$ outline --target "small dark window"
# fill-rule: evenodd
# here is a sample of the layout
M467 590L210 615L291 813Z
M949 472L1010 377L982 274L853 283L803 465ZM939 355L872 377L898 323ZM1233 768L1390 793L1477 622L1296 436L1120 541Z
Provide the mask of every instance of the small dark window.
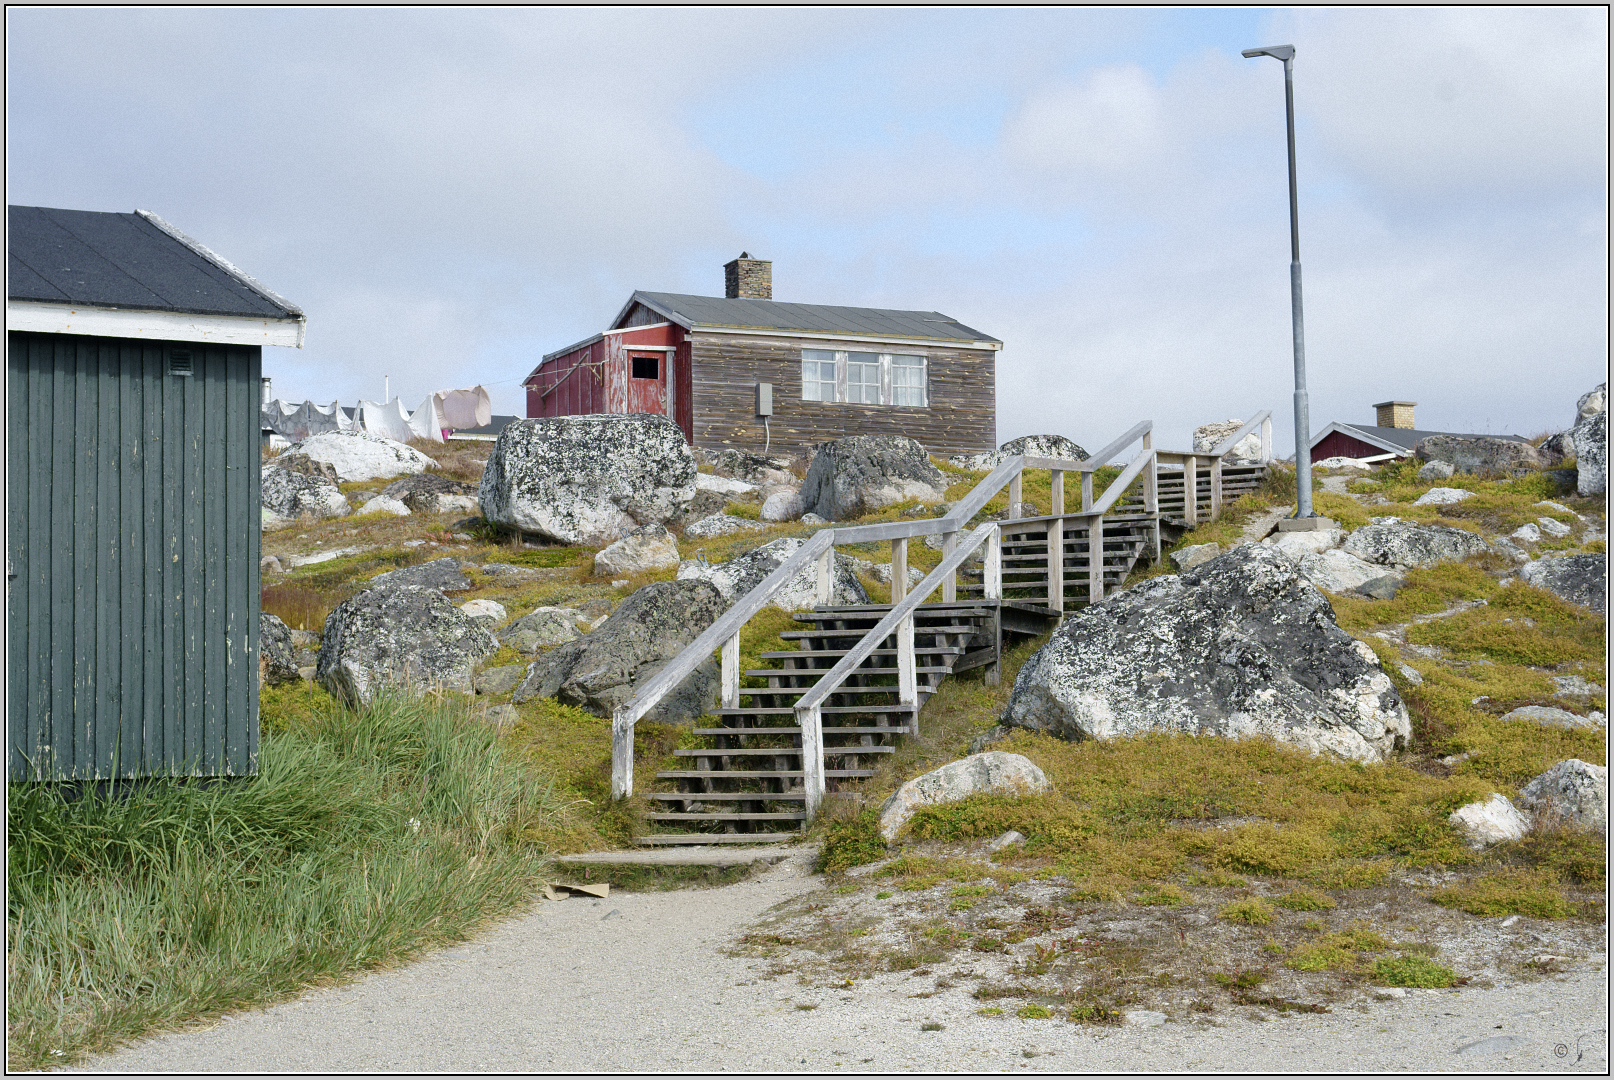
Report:
M659 358L654 356L633 356L632 361L632 377L636 379L649 379L653 380L659 378Z
M169 352L169 361L168 370L171 375L184 376L193 376L192 354L187 351L176 351Z

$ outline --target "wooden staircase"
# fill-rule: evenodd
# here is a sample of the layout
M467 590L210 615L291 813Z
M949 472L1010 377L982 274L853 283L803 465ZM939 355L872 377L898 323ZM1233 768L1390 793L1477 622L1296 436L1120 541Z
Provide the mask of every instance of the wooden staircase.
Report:
M710 746L675 751L693 767L660 771L656 778L673 789L645 793L662 808L646 814L648 820L675 830L636 838L645 845L778 842L790 840L805 827L801 732L794 715L794 704L892 609L890 605L824 606L792 616L805 628L780 635L798 646L795 650L761 654L769 667L742 672L755 685L741 688L742 706L714 710L719 726L695 730ZM1057 616L1032 604L966 601L920 605L915 612L916 706L898 703L895 635L878 645L822 707L825 774L829 795L839 792L845 782L871 777L878 757L894 752L899 736L917 732L921 708L947 675L999 663L1003 634L1043 633L1057 622Z

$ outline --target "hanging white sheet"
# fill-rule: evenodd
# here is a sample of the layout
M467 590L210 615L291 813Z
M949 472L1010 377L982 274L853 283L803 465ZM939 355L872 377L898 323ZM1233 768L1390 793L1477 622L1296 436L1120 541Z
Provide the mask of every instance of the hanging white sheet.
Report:
M364 431L406 443L417 436L411 427L408 416L403 410L400 399L395 398L385 405L370 401L360 401L358 405L358 426Z
M482 427L490 424L492 415L490 395L484 386L478 385L474 387L439 391L432 395L442 427L459 430Z
M336 401L322 407L308 400L297 406L276 398L261 407L261 426L269 429L289 440L295 442L313 435L331 431L349 430L353 425Z
M436 394L425 399L410 417L408 423L415 437L437 442L444 442L442 431L445 426L437 407Z

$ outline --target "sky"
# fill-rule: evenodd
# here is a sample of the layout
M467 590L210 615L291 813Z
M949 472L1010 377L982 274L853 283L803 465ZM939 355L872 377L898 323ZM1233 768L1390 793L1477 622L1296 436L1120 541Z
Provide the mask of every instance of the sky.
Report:
M380 399L384 376L409 407L436 389L484 383L498 412L525 414L521 381L544 355L604 329L635 289L722 296L722 265L743 251L772 261L776 300L939 311L1006 342L997 365L998 439L1054 432L1095 448L1144 417L1156 421L1156 446L1185 449L1194 425L1272 410L1279 449L1293 451L1288 212L1282 65L1239 56L1244 47L1293 43L1306 347L1312 423L1372 423L1375 401L1416 400L1419 428L1528 436L1569 426L1577 399L1607 372L1607 11L1601 8L1113 9L31 9L7 8L7 171L9 203L105 211L153 210L303 307L309 321L304 349L265 348L264 369L287 400Z

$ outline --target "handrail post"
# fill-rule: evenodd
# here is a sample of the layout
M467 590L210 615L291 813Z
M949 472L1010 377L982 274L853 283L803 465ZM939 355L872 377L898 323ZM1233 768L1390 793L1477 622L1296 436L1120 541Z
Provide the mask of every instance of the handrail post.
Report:
M1096 604L1104 598L1103 537L1104 516L1100 514L1091 519L1089 534L1089 604Z
M612 734L612 799L626 798L633 793L633 759L634 725L623 716L613 715Z
M1198 522L1197 497L1197 456L1190 454L1184 458L1184 521L1190 529L1195 528Z
M1085 513L1091 510L1094 496L1094 483L1093 478L1094 474L1092 470L1084 470L1082 474L1081 485L1082 511Z
M833 595L833 575L835 551L832 543L816 561L816 579L815 602L819 605L829 605Z
M952 570L944 578L942 584L942 602L951 603L956 601L957 578L956 570ZM945 533L943 539L943 559L952 554L957 544L957 532Z
M1145 472L1144 487L1145 511L1151 514L1158 514L1157 464L1152 449L1152 430L1143 434L1142 441L1142 451L1149 454L1149 463Z
M918 705L915 648L915 620L911 612L899 622L896 630L899 705L909 706Z
M983 590L984 598L989 601L1003 599L1002 574L1002 530L1000 526L994 526L992 534L985 542L986 549L983 570Z
M1212 461L1210 480L1210 520L1218 520L1222 507L1222 473L1223 459L1219 457Z
M795 717L801 733L801 748L800 757L803 769L803 784L807 822L813 822L820 808L825 794L825 772L822 748L821 711L818 705L795 709Z
M740 633L736 632L733 636L724 642L721 651L721 699L724 709L739 708L739 693L740 673L739 668L740 646Z
M1017 519L1023 516L1022 479L1022 473L1017 473L1011 480L1009 486L1008 511L1007 515L1010 520Z
M1047 605L1051 611L1062 612L1064 595L1064 564L1063 559L1064 521L1064 473L1060 470L1051 470L1051 506L1050 513L1054 515L1048 523L1046 535L1047 545L1047 574L1048 578Z
M892 539L891 578L892 582L891 595L893 604L900 603L907 593L907 537Z
M1260 453L1263 464L1272 461L1272 438L1273 430L1270 415L1262 420L1260 441L1261 445Z

